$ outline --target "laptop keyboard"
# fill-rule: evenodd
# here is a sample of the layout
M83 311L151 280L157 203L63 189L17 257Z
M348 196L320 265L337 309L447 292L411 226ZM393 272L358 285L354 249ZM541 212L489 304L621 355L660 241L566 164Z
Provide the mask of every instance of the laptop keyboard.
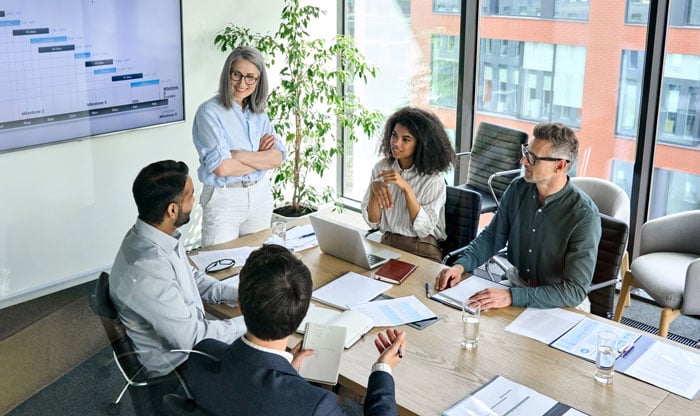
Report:
M385 260L385 258L378 256L374 254L368 254L367 257L368 261L370 266L374 266L376 264Z

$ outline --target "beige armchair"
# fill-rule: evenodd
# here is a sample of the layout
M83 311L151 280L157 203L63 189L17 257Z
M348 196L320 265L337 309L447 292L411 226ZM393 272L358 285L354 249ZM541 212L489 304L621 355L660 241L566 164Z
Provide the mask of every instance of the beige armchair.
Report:
M681 314L690 315L700 315L700 209L674 214L648 221L641 228L639 256L631 263L630 270L624 274L619 298L614 317L614 321L620 321L624 308L630 304L629 292L632 287L642 288L663 308L659 325L659 336L667 337L670 323Z

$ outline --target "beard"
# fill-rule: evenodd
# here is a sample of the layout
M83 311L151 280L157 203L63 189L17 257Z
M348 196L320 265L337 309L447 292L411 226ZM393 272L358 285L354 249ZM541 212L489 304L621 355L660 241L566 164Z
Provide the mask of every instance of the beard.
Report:
M176 219L174 225L177 228L188 223L190 221L191 211L185 212L184 212L180 210Z

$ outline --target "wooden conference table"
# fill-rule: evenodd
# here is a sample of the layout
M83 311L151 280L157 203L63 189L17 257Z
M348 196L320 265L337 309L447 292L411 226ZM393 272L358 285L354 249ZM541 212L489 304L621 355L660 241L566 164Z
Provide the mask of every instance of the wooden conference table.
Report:
M407 345L402 362L393 371L396 384L396 398L400 414L437 415L481 386L498 374L591 415L652 415L656 416L700 415L700 399L689 400L620 373L616 373L612 385L604 386L593 381L594 364L573 356L532 339L505 331L505 327L525 309L514 307L482 312L479 345L475 350L466 350L460 347L462 328L460 311L427 299L423 283L428 282L431 286L442 265L401 251L401 259L419 265L418 269L401 284L391 288L385 293L393 297L415 295L440 317L439 321L420 331L404 325L398 328L407 332ZM341 364L339 382L344 386L364 395L370 370L378 355L374 342L377 333L385 328L375 328L349 349L345 350ZM302 259L312 272L315 289L347 271L352 271L369 276L369 271L323 253L316 247L301 252ZM271 235L267 230L210 248L218 249L248 246L257 247ZM223 318L239 315L239 309L222 305L207 305L207 310L213 315ZM219 278L230 275L231 271L212 274ZM297 220L294 224L309 223L304 220ZM609 319L604 321L610 324L618 325ZM301 339L296 336L291 345ZM600 317L590 315L594 319L604 320Z

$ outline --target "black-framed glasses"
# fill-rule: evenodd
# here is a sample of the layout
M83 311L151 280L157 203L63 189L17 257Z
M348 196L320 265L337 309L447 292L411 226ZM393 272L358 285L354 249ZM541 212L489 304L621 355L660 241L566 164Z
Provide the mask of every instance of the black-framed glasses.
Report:
M217 272L225 270L230 268L235 265L235 259L225 258L214 261L205 267L205 272L209 273L212 272Z
M238 71L235 71L235 70L231 72L231 76L232 80L237 82L243 79L246 85L252 85L256 83L259 78L252 75L245 75Z
M537 161L558 161L563 160L567 163L570 163L570 160L562 158L546 157L540 157L535 155L528 150L527 145L523 144L521 147L522 156L527 160L528 164L535 165Z

